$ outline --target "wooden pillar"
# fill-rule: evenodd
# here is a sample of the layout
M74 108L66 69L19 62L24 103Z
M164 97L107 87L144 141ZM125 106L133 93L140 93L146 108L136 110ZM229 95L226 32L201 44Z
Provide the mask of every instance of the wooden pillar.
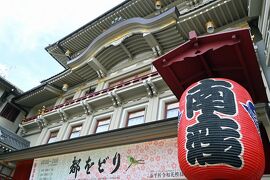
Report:
M16 167L13 177L14 180L29 180L30 176L33 163L33 160L24 160L20 161L16 163Z

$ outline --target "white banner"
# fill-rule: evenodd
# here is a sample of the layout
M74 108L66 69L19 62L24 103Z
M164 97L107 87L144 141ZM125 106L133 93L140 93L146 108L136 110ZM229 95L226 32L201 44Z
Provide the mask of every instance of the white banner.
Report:
M143 179L179 179L183 178L182 172L179 168L177 154L177 138L172 138L170 139L166 139L134 144L113 147L74 153L62 155L43 158L35 159L33 165L30 180L61 180L65 179L68 180L109 179L134 179L138 180Z

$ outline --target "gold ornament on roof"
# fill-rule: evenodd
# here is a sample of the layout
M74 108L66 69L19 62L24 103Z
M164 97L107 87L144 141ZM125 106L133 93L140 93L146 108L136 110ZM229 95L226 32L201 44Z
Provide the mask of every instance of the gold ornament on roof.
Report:
M41 115L41 110L39 108L38 113L38 115Z
M44 106L42 106L41 113L41 115L44 115L46 110L46 107Z

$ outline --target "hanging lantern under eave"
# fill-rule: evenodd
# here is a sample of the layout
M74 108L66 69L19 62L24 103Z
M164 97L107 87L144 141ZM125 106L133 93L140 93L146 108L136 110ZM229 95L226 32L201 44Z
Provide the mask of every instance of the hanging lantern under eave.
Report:
M206 31L209 33L214 33L215 29L215 25L213 21L209 21L205 24L206 28Z
M160 0L156 0L155 3L155 7L157 10L161 9L162 5Z
M65 93L68 89L69 85L65 83L65 85L64 83L62 89Z
M65 52L65 56L70 57L71 57L71 51L67 49Z
M189 180L223 179L230 180L240 179L258 180L262 177L264 170L264 155L262 142L260 137L258 124L254 105L248 92L242 86L231 80L219 78L202 80L189 86L181 97L179 106L181 115L178 128L178 158L181 170Z

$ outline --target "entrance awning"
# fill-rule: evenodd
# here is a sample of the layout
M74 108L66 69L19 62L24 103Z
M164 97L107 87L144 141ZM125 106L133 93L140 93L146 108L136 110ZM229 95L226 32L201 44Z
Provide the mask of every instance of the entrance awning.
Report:
M188 86L202 79L211 77L222 78L227 78L236 81L248 90L252 98L255 103L264 103L268 102L260 70L251 38L248 29L242 29L197 37L196 33L194 31L189 33L189 40L175 49L160 57L153 63L159 73L178 99L180 99L181 95Z

